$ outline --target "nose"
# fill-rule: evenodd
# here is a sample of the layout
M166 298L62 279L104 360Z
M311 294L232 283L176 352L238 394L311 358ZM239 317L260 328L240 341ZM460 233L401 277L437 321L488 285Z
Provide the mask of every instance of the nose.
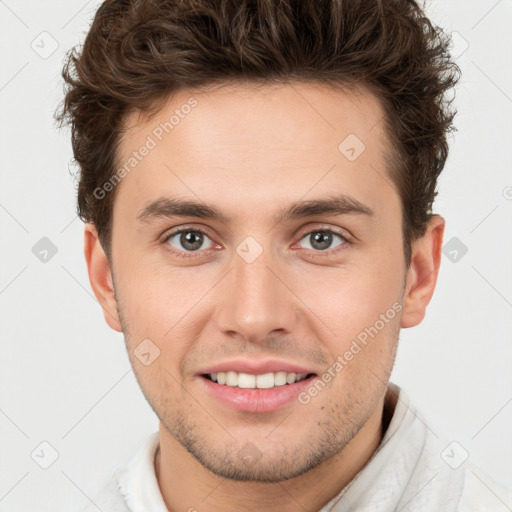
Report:
M290 334L294 329L298 314L298 300L291 289L282 266L278 262L276 258L272 257L271 251L264 251L255 261L249 262L234 254L234 266L223 281L222 286L218 291L223 297L216 312L217 326L225 334L242 338L254 343L263 343L269 336L279 334Z

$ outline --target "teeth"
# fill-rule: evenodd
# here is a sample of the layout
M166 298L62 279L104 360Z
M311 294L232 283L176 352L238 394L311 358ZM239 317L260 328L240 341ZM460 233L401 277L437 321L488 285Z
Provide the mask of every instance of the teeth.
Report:
M231 382L235 382L234 386L238 385L238 387L248 389L257 387L256 386L256 376L254 375L241 373L237 375L234 371L235 377L236 375L236 379Z
M286 384L287 382L287 373L285 372L278 372L274 374L274 385L277 386L281 386Z
M271 388L275 386L275 378L273 373L268 373L264 374L258 375L254 377L255 386L260 389L266 389ZM239 387L242 387L240 383L240 379L242 378L242 375L239 375Z
M236 372L232 371L228 371L226 374L226 385L231 386L237 386L238 382L238 376Z
M244 373L239 373L232 371L226 372L218 372L210 374L211 380L219 384L246 389L267 389L288 384L292 384L304 379L307 374L301 374L282 372L269 373L256 375Z
M287 384L292 384L296 379L296 374L294 373L288 373L286 376L286 380Z

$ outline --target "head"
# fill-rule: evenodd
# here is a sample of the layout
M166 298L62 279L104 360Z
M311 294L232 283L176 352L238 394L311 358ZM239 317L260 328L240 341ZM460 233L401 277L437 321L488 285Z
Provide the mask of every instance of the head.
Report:
M82 48L71 51L63 71L68 90L57 120L71 124L74 156L79 167L78 212L85 224L85 251L91 283L109 325L124 334L134 371L144 394L167 431L205 467L222 476L243 480L276 481L299 475L340 451L354 438L380 405L393 364L400 329L420 323L435 288L445 221L432 211L438 177L448 156L447 136L455 114L445 94L457 81L458 67L449 59L449 38L429 21L415 1L216 1L212 0L106 1L100 6ZM256 360L276 359L302 364L318 376L335 373L325 386L272 413L252 413L230 410L208 397L200 370L234 358ZM249 467L236 455L250 441L263 456ZM151 349L150 365L140 362L138 348Z

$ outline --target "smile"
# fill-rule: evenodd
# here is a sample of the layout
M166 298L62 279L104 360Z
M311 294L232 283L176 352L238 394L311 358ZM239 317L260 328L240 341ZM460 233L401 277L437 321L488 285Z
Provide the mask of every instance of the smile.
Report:
M204 375L213 382L223 385L247 389L268 389L279 386L289 385L302 380L314 374L300 374L284 372L272 372L256 375L247 373L231 371L225 372L218 372Z
M231 371L199 375L208 395L217 401L222 405L241 412L260 413L276 411L294 403L298 403L298 395L309 387L317 375L313 373L303 374L281 372L258 374L239 373Z

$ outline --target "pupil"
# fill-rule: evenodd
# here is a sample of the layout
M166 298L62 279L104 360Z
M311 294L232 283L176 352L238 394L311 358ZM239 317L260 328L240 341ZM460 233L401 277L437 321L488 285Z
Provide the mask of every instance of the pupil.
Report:
M180 242L182 246L190 250L196 250L200 248L202 244L202 235L198 233L190 232L185 232L181 234L181 238Z
M327 248L331 245L332 241L332 234L324 232L317 232L313 235L313 241L312 246L316 248L317 249L322 250Z

